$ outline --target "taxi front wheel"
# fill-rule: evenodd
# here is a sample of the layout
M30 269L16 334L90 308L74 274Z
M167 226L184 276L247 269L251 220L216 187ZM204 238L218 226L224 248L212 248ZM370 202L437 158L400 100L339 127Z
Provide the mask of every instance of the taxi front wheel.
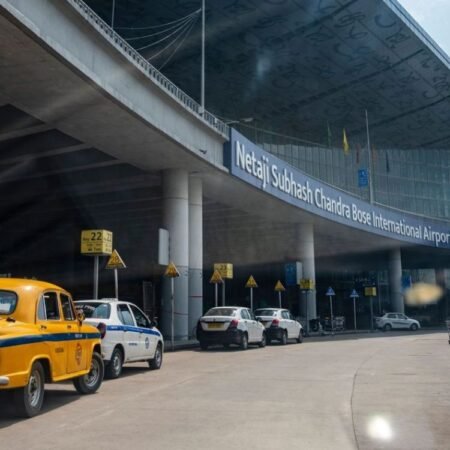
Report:
M18 416L28 418L37 415L41 410L44 398L44 390L45 374L41 362L35 362L32 367L27 385L22 388L14 389L14 401L17 414Z
M91 394L97 391L101 384L103 380L104 374L104 365L103 360L100 354L94 352L92 356L91 366L89 373L80 377L74 379L73 382L75 389L81 394Z

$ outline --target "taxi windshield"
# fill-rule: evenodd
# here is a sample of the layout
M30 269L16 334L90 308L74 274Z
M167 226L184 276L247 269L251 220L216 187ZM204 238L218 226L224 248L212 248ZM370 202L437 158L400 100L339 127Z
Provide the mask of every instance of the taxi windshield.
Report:
M266 309L255 310L255 316L276 316L277 312L276 310Z
M91 302L81 303L77 302L76 307L77 311L83 313L86 319L108 319L110 316L110 311L111 309L109 303L99 303Z
M13 313L16 308L17 303L18 299L16 294L12 292L0 290L0 315L9 315Z
M236 311L236 309L234 308L212 308L212 309L208 311L205 315L206 316L234 316Z

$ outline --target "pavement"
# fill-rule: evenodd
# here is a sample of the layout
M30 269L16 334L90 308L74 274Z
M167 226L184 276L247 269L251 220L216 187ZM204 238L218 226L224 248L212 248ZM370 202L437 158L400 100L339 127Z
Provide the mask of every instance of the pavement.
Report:
M143 363L126 366L122 378L104 382L98 393L91 396L79 396L70 384L48 385L43 413L30 420L14 419L8 402L0 398L0 447L10 450L29 449L77 449L91 445L98 449L208 450L213 449L297 449L316 450L376 449L441 450L450 448L450 348L447 332L401 332L327 336L305 339L304 344L272 345L262 349L254 347L247 350L215 348L203 352L197 348L165 354L162 370L150 372Z

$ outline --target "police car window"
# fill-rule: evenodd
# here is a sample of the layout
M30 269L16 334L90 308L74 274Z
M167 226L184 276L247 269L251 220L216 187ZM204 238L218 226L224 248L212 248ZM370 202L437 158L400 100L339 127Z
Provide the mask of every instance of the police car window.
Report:
M289 313L286 311L282 311L282 318L285 319L289 320Z
M247 310L246 309L242 309L244 310L241 310L241 317L244 319L250 319L250 316Z
M133 305L129 305L133 313L138 327L150 328L150 323L149 321L140 309Z
M55 292L46 292L43 296L45 307L45 312L46 320L60 320L60 315L58 297Z
M6 291L0 291L0 315L8 315L14 312L15 309L17 304L17 296L15 293Z
M70 299L67 295L63 294L60 294L60 297L63 314L64 319L69 321L75 319L75 316Z
M81 303L77 302L76 307L77 311L82 312L87 319L93 318L96 319L110 319L110 311L111 309L109 304L107 303L85 302Z
M117 308L119 319L122 323L123 324L129 326L135 326L135 324L131 313L127 305L125 304L121 304L117 306Z

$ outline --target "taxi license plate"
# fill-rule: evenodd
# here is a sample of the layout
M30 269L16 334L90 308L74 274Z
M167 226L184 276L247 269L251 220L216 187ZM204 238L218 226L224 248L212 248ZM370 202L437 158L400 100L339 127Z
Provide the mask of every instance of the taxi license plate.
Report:
M222 324L220 323L209 323L208 325L208 329L218 329L222 328Z

